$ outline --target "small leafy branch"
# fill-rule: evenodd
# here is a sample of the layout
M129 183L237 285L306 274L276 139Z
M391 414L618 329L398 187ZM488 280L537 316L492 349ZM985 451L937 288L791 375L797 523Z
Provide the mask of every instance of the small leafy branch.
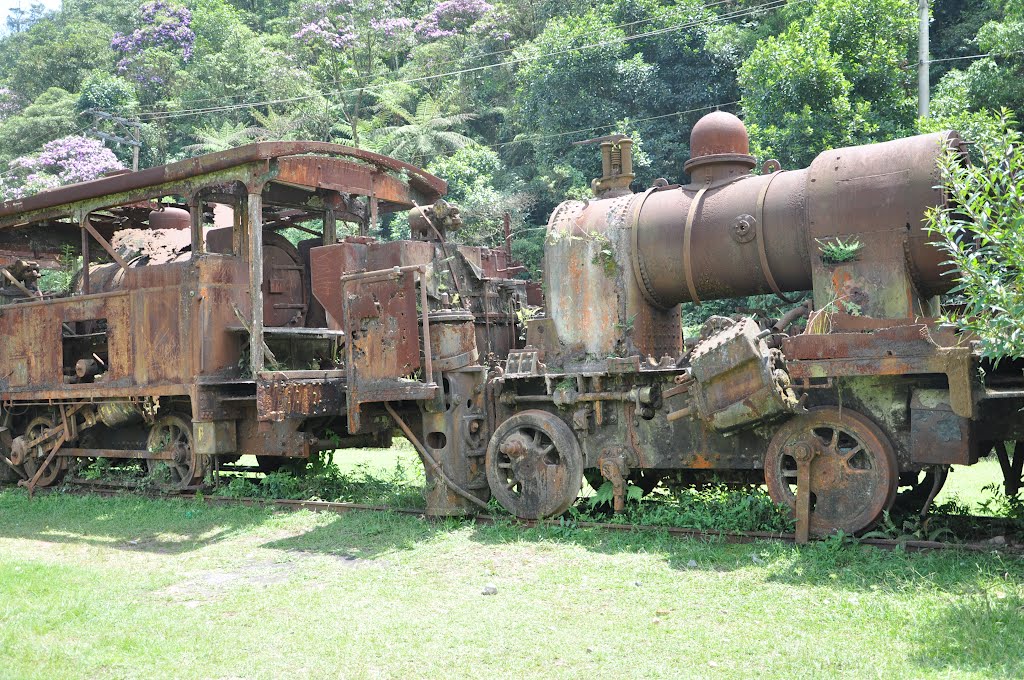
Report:
M635 313L634 315L628 318L624 321L617 322L614 324L614 328L619 331L623 333L631 333L634 328L636 317Z
M819 246L822 256L822 261L826 264L837 264L857 260L864 245L859 241L845 241L837 237L831 240L815 239Z
M603 506L611 507L614 500L614 484L610 481L605 481L596 491L594 496L589 499L588 504L590 509L594 509ZM626 483L626 502L640 503L643 496L643 490L637 485Z

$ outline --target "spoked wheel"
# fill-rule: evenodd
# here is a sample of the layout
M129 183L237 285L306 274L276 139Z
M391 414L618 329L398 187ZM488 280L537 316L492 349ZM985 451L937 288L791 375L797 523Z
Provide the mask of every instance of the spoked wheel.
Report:
M45 461L53 444L52 442L39 444L28 450L23 466L27 479L32 480ZM42 487L52 486L61 480L67 468L67 459L56 455L45 468L35 486ZM41 416L33 419L27 427L24 435L28 441L38 438L55 425L50 417Z
M151 428L147 441L147 450L151 452L171 452L172 459L146 459L147 469L150 475L159 476L165 466L168 476L164 485L167 489L180 490L202 483L209 466L208 457L197 455L194 450L191 421L180 415L170 414L159 418Z
M530 410L515 415L498 426L488 446L486 454L486 473L491 492L506 510L522 519L537 519L560 515L576 500L582 485L583 461L581 449L571 429L558 418L544 411Z
M810 453L810 532L821 537L839 530L849 533L860 532L872 526L893 503L898 485L898 464L892 444L881 430L863 415L845 408L819 407L789 421L773 436L765 461L765 480L770 494L774 501L795 510L798 472L797 457Z

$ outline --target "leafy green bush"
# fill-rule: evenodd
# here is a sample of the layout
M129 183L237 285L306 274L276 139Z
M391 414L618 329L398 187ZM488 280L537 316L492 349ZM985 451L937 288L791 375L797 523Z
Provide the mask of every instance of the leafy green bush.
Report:
M948 207L932 210L928 216L928 228L938 239L937 243L948 257L946 263L955 272L956 284L951 293L958 296L963 304L962 310L946 317L964 331L978 335L984 356L994 359L1024 357L1024 249L1024 212L1020 209L1024 195L1024 152L1021 132L1015 129L1016 121L1012 113L1004 109L1000 113L1000 136L997 143L979 146L975 164L965 165L955 151L949 151L940 162L949 199Z
M670 495L652 495L641 501L628 503L623 514L613 520L632 524L690 528L701 530L790 532L795 526L788 508L775 504L764 489L736 489L720 484L699 489L693 488L683 489ZM610 496L610 489L602 495L603 487L594 498L599 500L594 503L587 502L587 509L574 508L573 515L576 519L586 521L608 521L607 511L602 512L604 496ZM635 492L629 498L636 500Z

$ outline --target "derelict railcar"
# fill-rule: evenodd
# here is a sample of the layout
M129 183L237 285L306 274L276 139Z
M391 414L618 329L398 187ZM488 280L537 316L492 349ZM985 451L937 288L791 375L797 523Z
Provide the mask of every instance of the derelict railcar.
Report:
M527 294L504 250L449 245L445 234L461 226L458 210L442 201L446 183L417 168L376 154L320 142L262 143L50 191L0 206L0 233L26 251L34 240L71 246L82 262L70 292L53 296L37 290L38 269L23 261L3 269L0 359L0 479L33 487L57 483L79 460L140 460L170 488L197 487L211 468L256 453L263 469L272 469L288 458L303 459L328 446L388 444L397 421L426 455L428 479L448 479L429 494L431 512L444 513L469 501L448 492L486 499L482 354L503 355L518 342L517 313ZM382 243L365 235L385 220L403 229L395 213L404 213L413 239ZM288 226L311 235L296 247L275 232ZM339 224L348 224L353 234L339 238Z

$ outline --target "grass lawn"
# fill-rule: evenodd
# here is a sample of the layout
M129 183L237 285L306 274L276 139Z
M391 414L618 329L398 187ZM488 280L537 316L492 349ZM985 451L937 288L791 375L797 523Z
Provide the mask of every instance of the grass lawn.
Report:
M992 554L885 552L834 540L801 548L776 544L730 545L672 538L662 534L616 534L564 528L525 530L509 526L483 527L384 513L325 515L205 505L180 501L46 495L29 502L21 491L0 492L0 678L557 677L1024 677L1024 560ZM489 583L497 587L496 596L480 592Z

